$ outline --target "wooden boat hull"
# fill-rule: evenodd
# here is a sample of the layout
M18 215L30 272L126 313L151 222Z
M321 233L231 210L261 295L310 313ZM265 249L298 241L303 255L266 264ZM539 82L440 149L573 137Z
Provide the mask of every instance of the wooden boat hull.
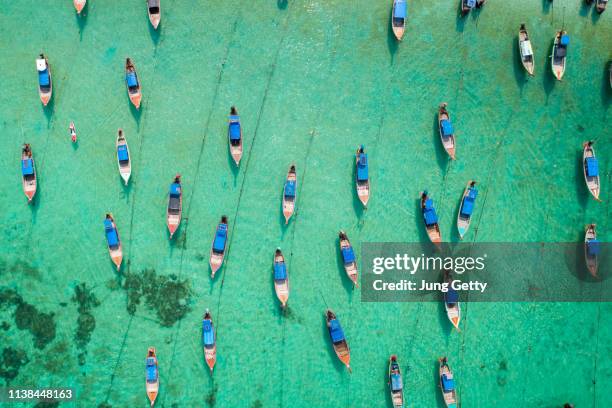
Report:
M327 313L331 313L331 318L329 314L326 314L326 318L328 329L330 333L330 341L332 342L332 346L336 354L338 359L346 366L350 373L351 370L350 365L350 349L346 340L344 339L335 343L333 341L330 328L330 320L337 319L335 315L330 309Z
M527 73L531 76L534 76L535 65L533 52L529 55L524 54L523 47L531 49L531 43L526 29L520 29L519 31L518 40L519 50L522 64Z
M439 375L439 380L440 386L446 406L450 408L456 408L458 405L458 401L456 395L456 391L454 390L450 392L445 392L442 383L442 375L444 374L453 376L448 366L444 365L440 362Z
M370 180L361 181L357 179L356 175L355 179L357 195L360 201L364 207L367 207L369 201L370 195ZM359 154L357 154L355 164L357 167L359 160Z
M460 315L460 304L456 303L451 308L445 301L445 308L447 316L449 320L456 329L459 330L459 325L461 316Z
M564 75L566 66L566 56L559 61L555 61L554 55L555 55L557 47L558 47L560 42L561 32L558 32L554 40L553 51L551 58L551 69L553 74L557 80L561 81Z
M127 152L128 158L127 163L122 163L117 156L118 169L121 177L124 182L124 185L128 185L131 174L131 158L129 152L129 147L126 140L124 136L117 136L116 143L116 148L117 152L120 146L125 146Z
M179 226L181 221L181 215L168 214L167 217L167 226L170 236L170 238L172 238Z
M129 72L133 72L136 76L137 86L130 89L126 78L126 87L130 101L135 107L138 110L140 106L142 97L140 79L139 81L138 75L134 66L129 57L126 61L125 72L126 77Z
M28 200L28 203L31 203L33 200L37 190L37 176L36 171L35 162L33 157L29 157L23 153L21 160L32 159L32 163L33 173L32 177L27 177L22 175L22 186L24 193Z
M216 363L216 344L210 348L204 347L203 346L205 356L205 360L212 374L215 365Z
M440 104L438 115L438 123L440 138L443 146L448 155L455 161L456 146L454 133L448 136L444 136L441 124L443 120L448 120L450 123L450 116L446 108L446 103Z
M597 238L596 233L596 229L594 224L586 226L585 230L584 249L585 260L587 268L593 277L597 278L598 266L598 257L589 255L588 250L588 245L587 247L588 242Z
M80 14L84 8L87 0L73 0L73 3L76 10L77 14Z
M155 381L151 381L147 380L147 376L145 372L145 384L147 396L150 402L150 406L153 407L155 403L158 394L159 388L159 373ZM151 357L155 358L155 365L158 371L158 366L155 351L155 349L151 347L149 350L150 354L152 350L152 355L148 354L147 358Z
M243 153L242 140L239 145L234 146L230 145L230 153L237 167L238 166L239 166L242 156Z
M439 226L436 224L432 226L426 226L426 230L429 238L431 242L437 244L441 243L441 236Z
M52 96L53 84L52 74L51 69L48 62L48 60L45 56L45 60L49 75L49 89L44 89L39 85L39 96L43 105L43 106L47 106Z
M290 291L289 284L289 275L287 270L287 278L283 280L278 280L274 278L274 269L273 271L273 275L275 291L277 297L280 302L282 307L285 308L288 301ZM275 253L273 265L286 263L284 258L280 249Z
M159 6L158 5L159 9L157 13L151 13L150 7L152 4L152 2L147 1L147 11L150 23L156 31L161 21L161 9L160 2L158 2Z
M211 270L211 278L214 278L215 274L221 267L223 263L226 250L227 246L227 242L229 238L227 232L227 217L223 216L220 223L215 230L215 234L213 238L213 242L211 246L209 263ZM223 248L222 252L220 249L215 250L215 242L217 235L222 225L225 225L226 232L225 239L223 243Z
M358 285L358 272L356 260L352 262L348 264L343 262L344 266L345 272L349 278L353 283L356 288ZM348 239L344 239L340 238L340 250L347 249L351 247L350 241Z
M114 219L111 219L112 223L112 227L114 228L117 235L117 240L118 244L116 248L112 248L107 244L109 255L113 263L115 264L117 271L119 271L121 267L123 255L122 252L122 245L119 233Z
M295 189L296 187L295 196L291 197L286 196L283 188L283 200L282 204L283 208L283 213L285 220L285 224L287 225L295 210L295 203L297 199L297 176L295 171L292 171L291 166L286 178L286 183L291 181L295 182Z
M393 26L393 32L395 36L398 41L401 41L405 32L405 27L401 27Z
M593 177L587 176L587 169L586 162L587 158L592 157L596 157L593 146L589 147L585 142L583 149L583 173L586 185L588 189L592 195L596 200L600 201L599 197L600 193L600 176Z
M404 404L403 389L397 391L393 391L392 385L392 379L391 377L393 373L393 368L394 364L397 364L396 356L394 355L389 358L388 377L390 392L391 401L394 408L403 408ZM399 368L399 363L397 366L398 372L401 378L401 372Z
M472 181L470 180L467 185L465 189L460 202L460 206L457 218L457 225L458 233L461 240L467 232L470 226L471 222L471 216L467 217L462 215L463 204L466 197L468 196L470 185Z
M223 258L225 257L225 253L221 254L215 253L212 249L210 252L210 275L213 279L215 277L215 273L220 269L223 264Z

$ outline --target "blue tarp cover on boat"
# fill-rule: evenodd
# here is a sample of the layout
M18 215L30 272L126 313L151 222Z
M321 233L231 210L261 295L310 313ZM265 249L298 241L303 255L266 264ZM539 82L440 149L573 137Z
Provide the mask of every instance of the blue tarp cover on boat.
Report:
M596 239L594 239L587 242L587 250L589 255L592 256L596 255L600 253L600 242Z
M433 202L431 199L427 199L425 203L425 208L423 211L424 219L427 226L430 226L435 224L438 222L438 218L435 210L433 207Z
M449 304L456 304L459 300L459 296L458 292L449 286L448 291L449 292L446 292L444 296L445 298L445 302Z
M399 19L404 19L406 18L407 10L407 4L405 0L398 0L395 4L394 12L393 17Z
M113 229L112 221L106 218L104 222L107 241L109 247L116 246L118 245L118 236L116 231L114 227Z
M466 2L468 6L469 7L471 8L475 6L476 2L476 0L467 0L467 2Z
M358 181L367 181L368 179L368 162L367 155L366 153L362 153L361 155L360 153L357 169L357 177Z
M284 263L274 263L274 279L277 280L285 280L287 277L286 268L286 264Z
M454 390L455 388L455 384L453 379L451 378L447 378L446 374L443 374L442 377L442 381L443 389L445 392L449 392Z
M121 161L128 161L129 159L128 154L128 150L126 145L119 145L117 149L118 160Z
M126 76L127 83L128 87L134 87L138 86L136 75L134 72L128 72Z
M392 374L391 375L391 389L394 391L398 391L402 389L402 380L400 374L394 373Z
M227 235L227 225L225 224L219 224L215 237L213 245L213 249L218 252L220 252L224 251Z
M146 361L146 377L147 381L156 381L157 379L157 367L156 367L154 359L152 357L148 357Z
M295 197L295 189L296 185L295 181L287 181L285 185L284 191L284 195L287 197Z
M588 157L586 160L587 166L587 176L591 177L595 177L598 176L598 162L596 158L592 157Z
M32 159L24 159L26 160L22 160L22 173L24 176L28 175L32 175L34 174L33 163Z
M39 85L42 86L49 86L50 84L50 78L49 73L47 69L43 70L45 71L38 71Z
M344 248L341 250L344 261L345 264L349 264L355 261L355 255L352 247L348 247L350 248Z
M170 195L177 196L177 197L180 196L181 192L181 187L179 183L172 183L170 186Z
M567 34L563 34L565 35L562 35L560 43L561 43L561 45L567 46L569 43L570 38L569 37Z
M343 331L338 320L336 319L332 319L331 321L330 319L330 324L329 331L333 342L336 343L341 341L345 339Z
M238 122L231 122L229 125L229 129L230 139L233 140L239 140L241 135L240 134L240 123Z
M215 341L214 337L214 333L212 323L210 320L203 320L202 332L203 340L203 344L207 346L213 346Z
M474 202L473 200L466 197L464 200L461 210L461 215L467 217L471 216L473 212Z
M449 136L453 134L453 128L451 122L447 120L442 120L441 123L442 130L443 136Z

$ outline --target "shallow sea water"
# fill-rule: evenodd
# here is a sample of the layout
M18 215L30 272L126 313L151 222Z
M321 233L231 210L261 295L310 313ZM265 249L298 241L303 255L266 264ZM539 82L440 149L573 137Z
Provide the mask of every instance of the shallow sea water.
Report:
M612 47L612 9L599 16L579 1L489 1L482 11L457 20L458 1L408 2L409 21L404 41L396 45L389 28L390 1L356 1L240 1L163 1L160 31L151 30L143 1L91 0L81 19L68 1L0 0L0 167L6 175L0 179L0 326L2 384L75 387L79 401L60 406L145 407L144 359L148 345L157 347L161 384L158 407L389 407L386 379L388 356L396 353L403 368L407 407L443 407L436 379L438 357L446 354L455 373L462 407L559 407L568 400L580 407L608 407L612 365L612 304L464 303L461 332L451 331L440 303L363 304L341 270L336 233L342 227L357 247L363 242L426 240L417 207L418 192L427 187L435 201L444 240L458 241L454 222L459 199L468 179L481 182L474 221L465 240L477 242L569 242L582 240L585 223L597 222L601 241L610 241L611 94L606 71ZM594 138L602 172L602 203L591 200L584 186L579 158L583 141ZM362 142L369 151L373 194L368 210L362 210L353 190L353 153ZM166 191L175 173L184 175L184 220L174 240L169 242L165 222ZM323 316L326 306L336 310L352 349L352 375L337 360L330 346ZM273 292L271 263L275 247L282 247L288 262L292 289L287 314L282 316ZM214 281L209 278L208 255L216 223L224 213L230 219L230 241L226 264ZM40 184L34 205L28 206L20 185L19 156L22 142L32 143ZM458 140L457 161L450 163L440 145L435 123L438 103L448 101ZM236 104L242 119L246 149L240 168L235 170L227 149L226 122L230 104ZM553 80L549 65L552 37L563 21L571 37L565 80ZM218 335L218 363L210 377L201 350L201 317L206 307L212 311ZM106 211L113 212L125 250L121 274L116 273L107 254L102 223ZM298 213L285 228L280 203L283 180L290 163L298 165ZM42 51L48 54L55 88L51 105L43 110L36 91L35 57ZM518 63L516 35L520 22L527 23L536 55L536 77L527 79ZM118 127L123 128L132 152L133 174L129 187L123 187L116 168L114 145ZM140 113L130 106L123 81L124 57L133 59L144 89ZM77 149L71 145L67 127L72 119L80 136Z

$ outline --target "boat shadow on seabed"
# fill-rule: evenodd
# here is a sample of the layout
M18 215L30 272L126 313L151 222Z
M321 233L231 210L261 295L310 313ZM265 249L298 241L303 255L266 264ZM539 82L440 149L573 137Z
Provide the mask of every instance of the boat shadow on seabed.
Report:
M84 8L81 12L80 14L76 13L75 14L75 18L76 18L79 29L79 40L82 41L83 33L84 30L87 22L88 10L88 4L87 2Z
M520 91L520 95L522 96L524 86L529 82L529 76L522 64L518 41L515 36L512 40L513 58L514 62L513 67L514 76Z
M443 172L447 169L450 159L443 147L440 138L440 132L439 128L438 115L437 110L433 117L432 136L433 134L433 145L435 150L436 156L436 160L438 165ZM420 200L419 202L419 210L420 208Z

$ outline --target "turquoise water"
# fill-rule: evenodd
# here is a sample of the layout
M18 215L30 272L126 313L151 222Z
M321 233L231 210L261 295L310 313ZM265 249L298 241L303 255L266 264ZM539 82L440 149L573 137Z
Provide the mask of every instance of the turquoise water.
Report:
M363 242L426 240L417 206L418 192L427 187L436 202L443 239L457 241L454 223L459 199L468 179L480 181L480 194L467 241L580 241L586 223L597 222L601 240L610 241L610 93L606 75L612 40L611 10L599 17L578 1L489 1L482 11L457 20L458 2L408 3L409 21L404 41L397 46L389 29L390 1L258 1L248 7L239 1L164 1L159 32L150 29L144 3L91 0L84 18L77 18L70 1L44 6L36 0L0 1L0 143L1 192L0 311L2 357L0 371L4 385L74 386L79 401L65 406L135 407L148 404L144 389L144 359L148 345L156 346L160 365L159 406L276 407L388 407L386 371L389 354L396 353L404 371L406 402L413 407L443 407L436 381L437 358L446 354L457 379L463 407L558 407L569 400L579 407L606 407L608 402L612 325L610 304L464 304L461 332L451 331L441 304L362 304L340 267L336 232L342 227L357 247ZM349 375L333 354L322 317L327 306L337 311L351 346L353 373ZM594 139L602 174L602 204L591 199L584 186L579 159L583 140ZM175 173L184 175L184 220L175 240L169 242L165 222L166 191ZM367 211L362 210L353 191L353 153L362 142L369 151L373 193ZM209 279L208 254L216 224L223 213L230 218L230 243L226 264L214 281ZM288 261L292 288L287 316L281 315L271 281L273 252L280 245ZM32 143L40 185L34 205L28 206L21 190L18 162L22 142ZM435 123L437 105L446 100L457 131L457 161L450 164L440 146ZM571 37L565 80L559 84L551 77L549 65L552 37L563 22ZM243 122L245 154L239 170L235 170L227 149L226 120L231 105L236 104ZM201 351L201 317L206 307L212 311L218 334L218 363L211 378ZM106 250L102 221L106 211L114 214L125 249L121 275L115 272ZM297 214L285 228L280 202L283 180L290 163L297 164L299 183ZM55 83L52 103L43 110L36 91L35 57L43 50L49 58ZM536 55L536 77L527 80L518 62L516 36L520 22L527 22ZM132 152L133 174L129 187L123 187L116 168L114 145L118 127L123 128ZM130 106L123 81L123 65L127 55L136 63L144 98L139 113ZM80 138L77 149L70 142L67 125L74 120Z

